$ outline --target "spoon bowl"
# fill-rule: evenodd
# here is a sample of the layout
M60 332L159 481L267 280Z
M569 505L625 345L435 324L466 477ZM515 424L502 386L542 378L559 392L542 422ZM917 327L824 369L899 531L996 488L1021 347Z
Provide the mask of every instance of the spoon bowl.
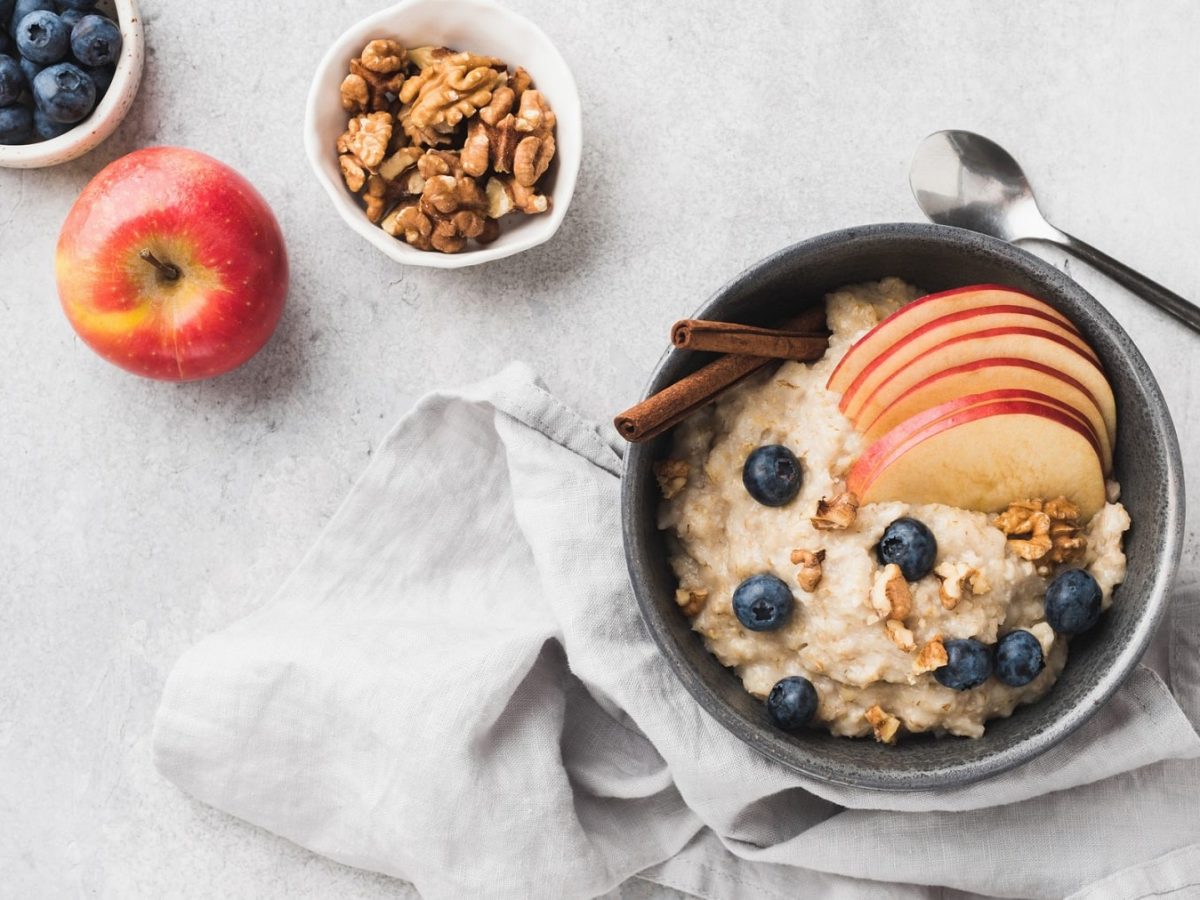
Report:
M1043 217L1026 176L1018 163L1006 150L987 138L963 131L942 131L929 136L919 146L910 168L910 184L921 208L933 222L988 234L1011 242L1032 237L1056 238L1055 231Z

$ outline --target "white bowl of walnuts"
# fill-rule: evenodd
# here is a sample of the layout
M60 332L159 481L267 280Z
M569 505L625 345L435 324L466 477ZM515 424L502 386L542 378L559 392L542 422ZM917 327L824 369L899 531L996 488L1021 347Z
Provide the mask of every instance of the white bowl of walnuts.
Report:
M572 196L581 156L580 106L574 79L561 56L539 27L489 0L408 0L360 21L337 39L318 67L308 98L305 143L310 164L341 217L355 231L398 263L455 269L503 258L544 243L558 230Z

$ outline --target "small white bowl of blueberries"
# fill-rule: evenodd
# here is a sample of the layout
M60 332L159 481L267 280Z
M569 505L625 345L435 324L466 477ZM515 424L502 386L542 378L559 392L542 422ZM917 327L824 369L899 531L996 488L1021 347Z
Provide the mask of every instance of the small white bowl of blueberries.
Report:
M0 167L31 168L60 164L88 152L111 134L128 111L138 90L143 62L143 33L136 0L0 0Z

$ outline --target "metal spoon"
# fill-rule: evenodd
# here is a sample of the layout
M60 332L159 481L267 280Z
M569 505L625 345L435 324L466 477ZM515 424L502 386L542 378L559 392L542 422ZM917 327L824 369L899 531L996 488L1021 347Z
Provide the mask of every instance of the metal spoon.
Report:
M1133 292L1200 332L1200 308L1108 255L1051 225L1041 213L1028 181L1016 160L995 142L971 132L952 130L933 133L921 143L910 167L910 185L919 206L933 222L968 229L1012 242L1030 239L1049 241L1065 248L1102 271Z

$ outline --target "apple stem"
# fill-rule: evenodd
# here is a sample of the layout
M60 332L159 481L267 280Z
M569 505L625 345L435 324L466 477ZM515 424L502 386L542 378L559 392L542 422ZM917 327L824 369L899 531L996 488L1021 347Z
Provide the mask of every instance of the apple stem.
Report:
M176 266L170 263L165 263L156 258L148 249L144 249L139 252L139 257L154 267L159 273L161 277L168 281L175 281L179 279L181 275L180 269Z

